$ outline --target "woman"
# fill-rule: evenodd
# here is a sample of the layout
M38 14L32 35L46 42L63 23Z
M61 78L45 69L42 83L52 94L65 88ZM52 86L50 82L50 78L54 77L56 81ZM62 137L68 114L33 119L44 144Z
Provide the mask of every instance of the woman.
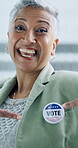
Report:
M57 72L55 73L53 68L49 62L50 56L54 56L56 47L58 43L57 33L58 27L58 14L55 8L50 7L48 3L44 5L43 1L31 0L32 1L27 0L23 0L16 4L11 13L10 17L10 21L8 35L8 40L7 49L16 67L16 76L0 82L0 101L1 107L0 105L1 110L0 127L1 131L0 132L1 135L0 140L0 148L4 148L8 147L13 148L53 148L51 147L58 148L65 148L65 146L73 148L78 148L74 145L73 140L72 130L68 133L70 125L66 126L69 122L68 118L70 115L70 123L73 122L71 117L75 115L75 110L72 116L71 113L63 118L59 123L50 124L52 123L47 121L45 115L45 105L52 105L51 102L56 102L55 105L58 106L56 103L62 104L67 101L72 101L78 97L78 91L77 87L78 79L77 80L78 75L76 73L66 72ZM53 114L54 113L60 115L60 112L54 112L54 110L50 110L51 112L47 112L49 117L49 113ZM70 107L66 106L69 104L63 104L64 108L69 107L67 108L73 107L72 106L72 102L70 102L71 106ZM5 110L9 110L10 112L4 111ZM10 118L4 118L8 116ZM71 81L73 83L71 86ZM70 110L72 113L72 108ZM75 128L77 128L77 124ZM1 117L6 116L3 118ZM20 119L22 120L15 120ZM63 110L63 108L60 109ZM66 110L67 111L70 109Z

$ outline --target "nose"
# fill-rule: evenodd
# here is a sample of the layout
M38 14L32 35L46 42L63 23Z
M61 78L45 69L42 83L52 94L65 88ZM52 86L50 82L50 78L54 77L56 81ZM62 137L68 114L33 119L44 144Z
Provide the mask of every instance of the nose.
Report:
M36 37L33 31L26 31L25 35L24 33L22 40L23 38L23 40L26 44L27 45L31 44L32 43L36 43L37 41Z

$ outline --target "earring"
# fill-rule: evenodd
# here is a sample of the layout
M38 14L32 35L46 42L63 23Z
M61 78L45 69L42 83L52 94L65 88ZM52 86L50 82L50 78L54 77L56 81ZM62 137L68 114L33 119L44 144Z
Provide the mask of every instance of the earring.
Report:
M9 54L8 47L6 45L5 50L5 51L8 55Z
M55 59L55 55L51 56L53 55L50 56L50 61Z

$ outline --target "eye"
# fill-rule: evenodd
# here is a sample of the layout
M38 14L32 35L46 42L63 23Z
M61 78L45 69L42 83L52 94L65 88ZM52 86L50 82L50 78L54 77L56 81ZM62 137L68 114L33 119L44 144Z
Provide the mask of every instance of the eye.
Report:
M17 25L19 26L15 26L15 30L19 32L25 31L27 29L22 25Z
M37 33L42 34L49 32L46 30L48 29L42 28L40 28L36 30Z

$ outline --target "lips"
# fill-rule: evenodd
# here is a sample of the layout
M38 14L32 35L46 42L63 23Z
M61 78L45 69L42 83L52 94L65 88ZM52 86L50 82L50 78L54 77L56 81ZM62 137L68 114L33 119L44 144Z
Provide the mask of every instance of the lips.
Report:
M30 58L36 55L37 53L37 51L33 49L24 49L20 48L19 51L20 55L23 57L27 57L28 58L29 57Z

